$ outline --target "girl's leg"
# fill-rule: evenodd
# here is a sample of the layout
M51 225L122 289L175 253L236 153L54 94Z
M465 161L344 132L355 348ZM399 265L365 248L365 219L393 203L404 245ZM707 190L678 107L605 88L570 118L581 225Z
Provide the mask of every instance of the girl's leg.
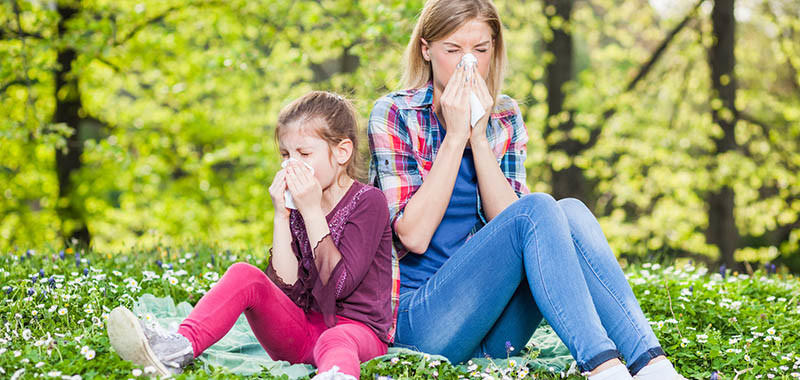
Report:
M464 361L484 339L498 320L518 288L524 274L538 308L570 350L583 370L590 370L619 355L613 343L608 337L596 312L573 245L566 216L551 196L544 194L533 194L524 197L512 204L478 232L456 252L450 258L424 286L401 295L398 322L397 342L403 345L412 346L427 352L443 354L455 362Z
M342 317L338 317L340 321L337 325L324 331L320 336L313 351L314 363L318 368L318 372L322 373L331 369L334 365L339 367L339 372L359 378L360 374L360 364L380 355L384 355L387 351L387 345L381 341L371 329L362 323L348 320Z
M609 335L626 359L630 372L635 374L652 359L665 354L643 313L594 215L582 202L576 199L569 198L560 200L558 204L567 216L576 252L587 284L601 321Z
M178 332L186 337L192 344L195 357L199 356L204 350L218 341L231 329L240 315L244 313L257 339L271 357L276 360L284 360L294 363L310 363L312 358L311 354L314 344L324 328L324 325L310 323L302 309L298 307L258 268L246 263L234 263L226 272L220 280L197 304L193 310L180 326Z

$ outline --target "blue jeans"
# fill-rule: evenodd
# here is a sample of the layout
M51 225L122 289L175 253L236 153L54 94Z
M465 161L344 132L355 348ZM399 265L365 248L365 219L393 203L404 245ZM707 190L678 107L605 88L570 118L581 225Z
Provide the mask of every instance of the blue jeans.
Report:
M525 196L509 206L486 225L453 254L422 287L402 293L400 298L395 345L445 356L455 363L482 356L505 357L507 341L519 349L526 344L544 317L568 348L582 371L589 371L608 360L623 356L634 375L653 358L664 354L594 216L583 203L575 199L566 199L556 202L550 195L538 193Z

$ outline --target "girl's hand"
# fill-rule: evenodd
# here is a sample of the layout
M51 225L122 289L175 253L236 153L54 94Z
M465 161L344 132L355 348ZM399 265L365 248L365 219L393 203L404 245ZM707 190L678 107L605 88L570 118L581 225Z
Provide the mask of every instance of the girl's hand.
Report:
M486 83L482 76L478 73L477 68L473 67L473 73L471 74L472 82L472 88L483 107L485 111L484 115L481 118L475 125L470 136L470 142L472 146L485 141L487 140L486 133L487 125L494 105L494 101Z
M286 175L286 170L279 170L276 174L269 188L269 193L275 209L275 218L284 218L288 219L290 211L285 205L284 192L287 188Z
M310 170L304 164L297 162L290 162L286 169L286 180L288 188L291 194L295 205L302 215L306 216L308 212L321 211L321 203L322 191L321 186Z
M457 136L467 139L471 135L470 117L469 96L471 89L471 81L469 77L472 65L467 65L459 64L445 88L440 99L442 115L446 123L447 132L447 136Z

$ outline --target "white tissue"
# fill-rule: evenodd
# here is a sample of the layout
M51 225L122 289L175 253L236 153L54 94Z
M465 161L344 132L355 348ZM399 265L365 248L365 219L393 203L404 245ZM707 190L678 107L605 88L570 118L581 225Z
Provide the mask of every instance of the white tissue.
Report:
M473 91L471 91L470 96L470 102L471 126L474 127L477 122L484 116L485 110L480 101ZM477 66L477 60L475 56L470 53L466 53L462 58L461 63L464 65L470 65Z
M292 209L296 210L297 208L294 203L292 196L288 189L284 191L284 199L286 208ZM311 171L312 175L314 174L314 169L308 164L303 161L294 158L290 158L285 160L281 163L281 167L285 169L291 161L296 161L302 163Z

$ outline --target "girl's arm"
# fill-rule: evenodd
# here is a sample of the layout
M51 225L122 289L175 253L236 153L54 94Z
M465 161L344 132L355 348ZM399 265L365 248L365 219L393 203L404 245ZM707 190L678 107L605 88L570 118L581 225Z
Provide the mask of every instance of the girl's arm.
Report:
M282 279L285 284L290 285L294 284L298 278L298 261L291 247L292 238L289 226L289 217L279 217L277 211L274 219L273 236L273 242L271 264L277 275Z
M341 259L341 254L337 249L327 250L320 254L316 254L317 248L330 234L329 226L321 206L322 189L319 183L310 171L303 165L293 162L287 168L287 185L303 218L310 244L314 253L315 264L323 284L327 284L333 269Z
M271 265L275 272L285 284L290 285L294 284L298 278L297 272L298 266L298 261L291 247L292 238L289 226L289 211L285 206L283 195L286 188L286 173L284 169L277 173L269 190L275 210L273 233L273 246L271 250Z

